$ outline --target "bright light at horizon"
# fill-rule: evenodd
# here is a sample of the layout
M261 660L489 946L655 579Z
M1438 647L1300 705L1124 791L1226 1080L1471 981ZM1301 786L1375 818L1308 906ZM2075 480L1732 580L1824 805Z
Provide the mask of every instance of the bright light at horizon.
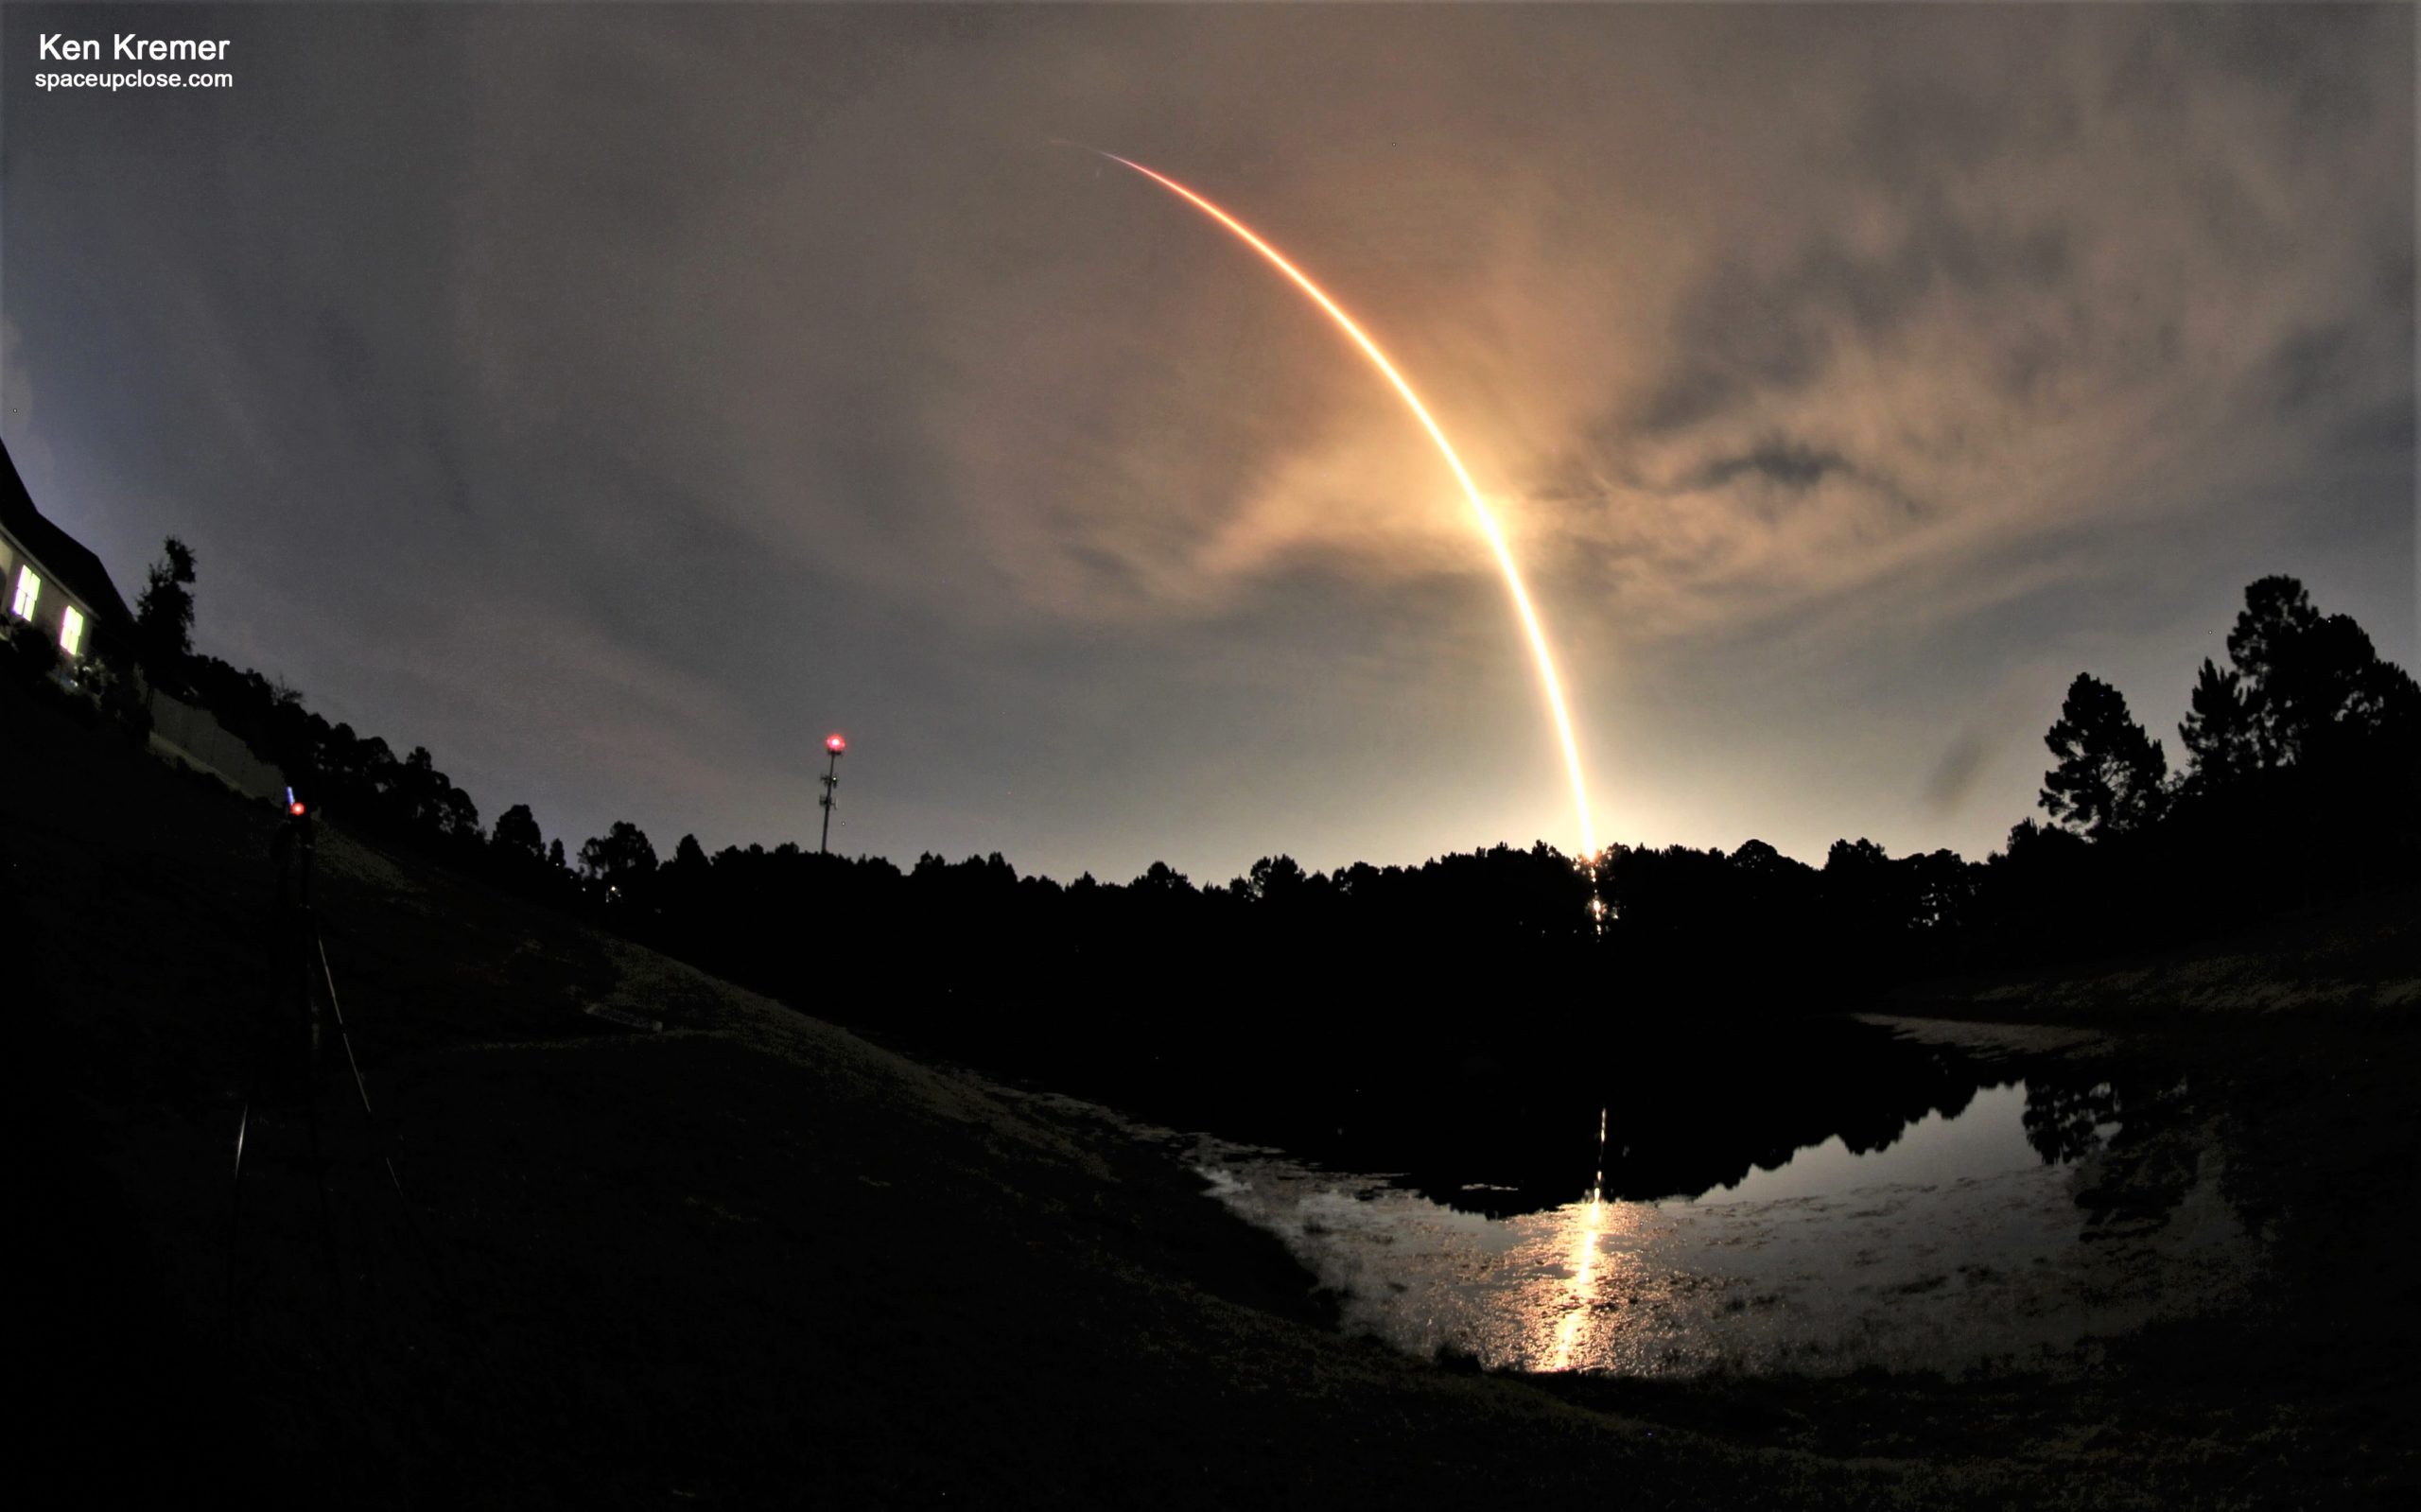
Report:
M1584 865L1593 863L1598 848L1576 739L1555 663L1541 621L1497 520L1442 430L1407 382L1371 339L1322 289L1250 229L1202 196L1160 173L1112 153L1101 152L1102 156L1133 169L1190 201L1246 242L1309 295L1354 341L1402 398L1445 460L1462 489L1507 585L1535 660L1566 766L1577 815Z

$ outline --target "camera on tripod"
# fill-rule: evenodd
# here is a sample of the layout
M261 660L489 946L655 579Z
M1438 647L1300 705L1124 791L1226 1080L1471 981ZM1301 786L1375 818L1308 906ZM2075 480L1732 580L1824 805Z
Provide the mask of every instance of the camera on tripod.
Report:
M311 905L311 878L315 850L315 810L289 784L285 789L284 819L271 842L271 856L277 871L277 895L281 908L298 908L307 911Z

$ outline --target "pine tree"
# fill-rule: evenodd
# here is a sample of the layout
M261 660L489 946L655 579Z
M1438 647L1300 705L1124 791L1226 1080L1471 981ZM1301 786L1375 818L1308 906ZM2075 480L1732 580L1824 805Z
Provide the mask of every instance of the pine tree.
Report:
M2258 733L2237 670L2220 670L2207 657L2200 667L2187 716L2178 728L2182 746L2187 756L2190 785L2198 791L2221 791L2242 779L2260 765Z
M543 860L544 843L532 811L527 804L516 804L507 808L496 820L491 839L491 846L518 864L534 865Z
M2322 616L2299 580L2273 575L2248 585L2245 604L2226 640L2232 668L2221 674L2206 661L2186 725L2181 727L2199 787L2220 787L2256 771L2340 762L2365 750L2409 745L2421 720L2421 692L2404 670L2379 657L2366 632L2345 615ZM2238 708L2227 707L2231 692Z
M2095 840L2143 829L2158 819L2166 802L2167 761L2161 747L2131 716L2123 693L2089 674L2079 674L2069 688L2061 716L2046 735L2046 743L2060 763L2047 774L2039 801L2054 819Z
M182 682L184 665L191 654L191 633L196 610L191 587L197 580L195 553L173 535L164 541L164 557L148 569L146 585L137 599L135 630L139 657L154 681Z

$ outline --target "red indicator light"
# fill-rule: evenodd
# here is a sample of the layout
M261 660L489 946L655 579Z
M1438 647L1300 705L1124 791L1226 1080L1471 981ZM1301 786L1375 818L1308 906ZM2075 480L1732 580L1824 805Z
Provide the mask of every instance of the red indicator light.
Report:
M827 750L837 754L843 752L846 749L846 743L844 738L837 733L827 737L825 744Z
M289 806L289 814L299 817L305 813L305 804L300 800L292 802Z

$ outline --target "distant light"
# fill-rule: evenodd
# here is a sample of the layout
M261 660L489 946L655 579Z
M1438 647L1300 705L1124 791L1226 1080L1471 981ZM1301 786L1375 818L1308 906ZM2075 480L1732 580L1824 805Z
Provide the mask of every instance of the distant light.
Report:
M846 742L842 735L836 733L828 737L825 742L826 748L836 755L846 750Z
M303 816L305 812L305 805L303 801L295 800L288 805L288 811L290 815L298 817Z

